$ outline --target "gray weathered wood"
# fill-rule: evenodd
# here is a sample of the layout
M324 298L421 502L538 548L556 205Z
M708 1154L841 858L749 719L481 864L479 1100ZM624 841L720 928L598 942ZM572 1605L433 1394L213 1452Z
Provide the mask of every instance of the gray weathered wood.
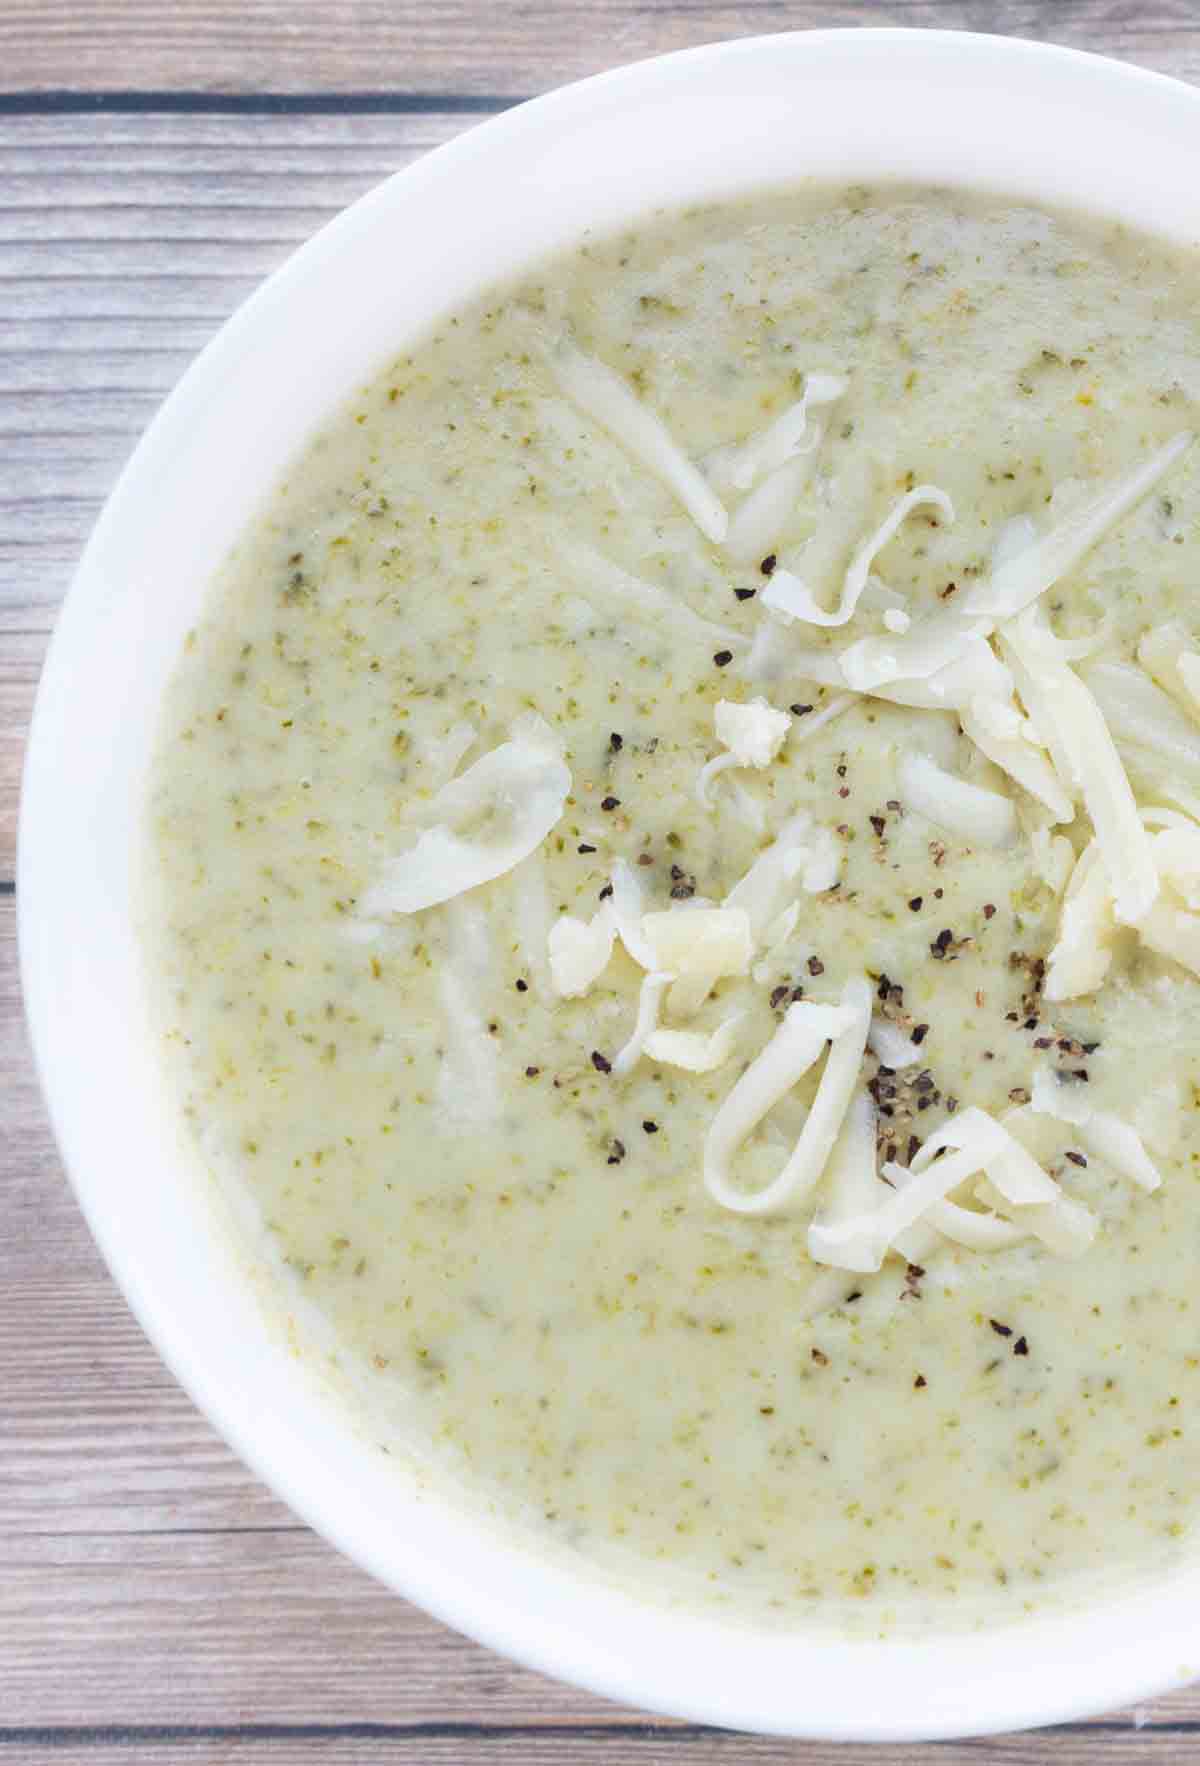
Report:
M1158 0L1144 6L1125 0L897 0L883 5L847 0L752 0L743 4L698 4L685 0L532 0L482 7L477 0L429 0L421 6L384 0L190 0L78 0L67 6L48 0L9 0L0 13L0 76L10 89L86 88L90 90L145 88L240 92L478 93L523 95L639 57L731 36L819 26L886 24L999 31L1107 51L1188 77L1200 72L1200 28L1193 0Z
M646 1722L500 1661L389 1596L308 1533L244 1471L162 1369L107 1277L59 1169L33 1079L19 1013L11 894L0 893L0 1705L0 1750L11 1760L268 1762L412 1760L442 1766L493 1759L586 1766L734 1761L756 1766L866 1762L867 1752L708 1735ZM184 366L247 292L324 219L384 175L471 122L464 109L376 114L4 114L0 105L0 868L0 885L13 876L18 768L33 689L49 626L89 527L136 437ZM1016 30L1111 51L1200 79L1200 17L1192 0L1075 0L989 4L690 5L601 0L485 7L477 0L322 0L77 0L8 0L0 9L0 86L10 91L46 89L518 94L637 55L730 34L816 23L936 23ZM1127 1715L1054 1733L939 1750L939 1759L1105 1766L1195 1757L1200 1695L1184 1690L1156 1702L1139 1731ZM923 1751L896 1749L887 1758L915 1766Z

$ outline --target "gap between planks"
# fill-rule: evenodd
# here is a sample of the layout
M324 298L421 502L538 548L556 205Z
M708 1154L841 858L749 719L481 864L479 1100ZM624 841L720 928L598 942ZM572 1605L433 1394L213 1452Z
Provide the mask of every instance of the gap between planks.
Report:
M465 1762L496 1759L528 1766L562 1766L566 1760L584 1766L724 1766L845 1766L867 1758L867 1751L845 1743L807 1743L682 1726L618 1723L612 1725L586 1723L496 1727L484 1724L231 1726L212 1730L169 1727L162 1729L29 1730L10 1732L33 1760L64 1753L99 1766L135 1757L144 1766L188 1758L225 1762L255 1759L273 1766L315 1760L362 1766L399 1759L419 1760L423 1766L465 1766ZM1097 1724L980 1741L936 1744L939 1766L1044 1766L1051 1757L1057 1766L1135 1766L1147 1761L1184 1763L1190 1756L1192 1731ZM888 1766L928 1766L929 1745L888 1746ZM6 1734L0 1730L0 1757Z

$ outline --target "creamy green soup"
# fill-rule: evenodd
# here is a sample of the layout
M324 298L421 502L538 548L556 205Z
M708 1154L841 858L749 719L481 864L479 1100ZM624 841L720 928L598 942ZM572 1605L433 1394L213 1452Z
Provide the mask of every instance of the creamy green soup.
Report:
M973 1608L998 1616L1187 1549L1199 1487L1195 1078L1200 1047L1200 652L1189 630L1200 567L1196 263L1149 240L1024 208L930 192L793 192L651 220L555 260L448 320L362 388L300 455L225 564L169 690L153 778L148 940L180 1101L204 1153L249 1196L281 1258L280 1305L316 1308L381 1416L403 1412L414 1448L493 1511L633 1580L799 1621L864 1608L879 1622Z

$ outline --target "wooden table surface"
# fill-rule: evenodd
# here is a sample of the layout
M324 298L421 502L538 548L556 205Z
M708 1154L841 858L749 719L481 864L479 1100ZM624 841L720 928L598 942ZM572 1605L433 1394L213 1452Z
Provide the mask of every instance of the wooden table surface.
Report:
M0 879L0 1754L6 1760L263 1762L560 1762L572 1766L861 1761L871 1752L745 1738L644 1719L511 1666L389 1596L307 1531L242 1468L157 1363L101 1263L65 1184L40 1104L24 1039L15 960L14 829L23 741L46 638L86 534L135 439L181 371L243 297L321 222L393 170L514 99L627 59L719 37L810 25L896 23L1005 31L1104 51L1200 81L1200 4L1188 0L900 0L893 5L655 0L72 0L0 0ZM1200 1688L1100 1721L938 1751L943 1762L1049 1760L1059 1766L1195 1758L1200 1747Z

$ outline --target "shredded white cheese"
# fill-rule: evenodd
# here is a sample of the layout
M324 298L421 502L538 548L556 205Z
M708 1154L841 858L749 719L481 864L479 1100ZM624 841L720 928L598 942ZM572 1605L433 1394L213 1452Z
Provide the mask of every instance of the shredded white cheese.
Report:
M577 406L612 435L628 453L670 489L708 540L720 545L728 529L728 514L704 477L674 441L662 420L637 398L624 380L603 362L584 354L566 340L550 359L562 390Z
M991 621L947 609L914 620L906 633L862 638L841 652L838 659L843 682L858 692L878 694L891 683L915 683L954 669L972 646L991 633ZM945 692L932 696L931 704L945 704L951 702Z
M1035 605L1002 628L1002 640L1023 701L1049 745L1060 778L1068 788L1080 791L1094 826L1113 889L1116 918L1126 923L1138 923L1151 908L1159 890L1147 836L1139 816L1132 789L1098 703L1067 662L1056 653L1054 639Z
M822 1227L837 1227L844 1222L872 1216L890 1192L879 1179L877 1167L877 1127L876 1112L870 1096L860 1088L854 1095L847 1110L843 1127L829 1159L826 1172L826 1197L823 1208L810 1227L810 1236L815 1227L819 1242Z
M983 1179L974 1187L975 1198L986 1206L1016 1218L1030 1234L1041 1241L1056 1256L1069 1260L1080 1258L1091 1246L1098 1230L1096 1218L1086 1206L1065 1195L1059 1195L1054 1202L1013 1209L989 1180Z
M800 1002L791 1005L771 1041L741 1077L714 1117L705 1143L704 1180L712 1199L734 1212L759 1214L775 1211L787 1202L800 1200L818 1183L838 1136L858 1080L869 1026L872 989L864 977L846 982L838 1008ZM813 1103L795 1147L778 1176L762 1190L749 1194L732 1185L730 1169L732 1158L752 1130L819 1057L830 1038L830 1050Z
M563 998L579 997L587 992L607 967L611 958L615 936L615 928L611 914L603 908L588 922L571 915L563 915L552 925L548 937L548 954L552 984L557 994Z
M1136 1129L1113 1114L1094 1107L1080 1085L1061 1081L1050 1069L1042 1068L1035 1074L1031 1090L1031 1109L1074 1128L1083 1150L1151 1193L1160 1187L1162 1179Z
M792 722L790 714L772 707L761 696L745 704L723 699L718 701L714 710L714 724L718 740L731 751L739 765L763 769L776 758L786 740Z
M1137 654L1140 664L1193 720L1200 719L1200 650L1196 649L1193 635L1179 621L1168 621L1147 631L1140 641Z
M801 873L801 882L804 892L810 894L822 894L832 889L839 879L843 860L843 850L833 832L825 827L819 827L814 832L810 856Z
M822 435L818 426L811 448L776 468L744 499L732 516L723 549L735 564L748 565L760 562L772 549L812 476Z
M796 739L801 742L809 740L816 732L838 718L856 702L856 696L848 693L840 693L835 695L819 708L805 715L797 728Z
M641 930L653 954L655 969L673 972L677 977L666 1005L671 1016L688 1017L700 1008L718 979L748 973L753 954L753 940L748 916L742 908L720 907L695 907L643 914Z
M942 828L975 844L998 848L1010 845L1016 833L1016 814L1010 799L994 791L971 783L944 770L927 754L908 752L901 755L898 766L899 789L906 807L914 810Z
M1056 943L1048 955L1044 992L1047 1000L1056 1003L1090 994L1103 984L1111 964L1113 942L1117 932L1110 881L1098 843L1092 840L1073 866L1061 909Z
M747 789L742 781L735 778L730 781L729 790L729 797L731 805L738 817L755 835L760 836L765 832L767 824L766 811L760 799Z
M1048 755L1040 746L1031 742L1028 721L1020 718L1012 704L979 696L970 700L958 711L964 732L986 758L1010 776L1048 811L1056 823L1070 823L1076 812L1071 799L1058 779ZM1015 730L1009 720L1015 720Z
M1118 522L1138 504L1191 446L1192 434L1184 430L1142 464L1083 503L1049 533L1011 554L994 568L990 578L970 589L962 607L967 614L985 614L997 619L1010 619L1034 603L1041 594L1075 567L1085 554Z
M793 901L768 923L761 936L760 944L764 955L770 955L791 939L798 923L800 910L798 902Z
M709 476L718 487L749 491L762 477L789 462L804 446L809 437L809 408L834 403L843 396L847 384L841 377L817 373L806 376L802 398L790 406L765 429L741 444L718 449L709 461Z
M427 813L438 816L438 824L422 833L411 851L386 862L382 878L362 896L359 912L366 918L417 913L505 874L534 852L560 819L571 783L560 740L540 717L529 713L514 724L510 740L486 754L458 778L443 786L430 802ZM474 838L459 831L471 824L485 824Z
M871 1023L867 1044L882 1064L897 1072L918 1063L923 1059L921 1049L888 1020L875 1016Z
M850 620L867 585L871 564L913 510L927 506L936 507L948 522L954 522L954 506L946 493L932 485L919 485L898 500L883 523L857 549L846 572L838 605L831 613L821 607L804 581L786 569L776 569L760 596L763 605L785 618L825 626L841 626Z
M646 971L657 967L653 949L643 929L642 922L644 895L635 872L625 859L617 859L610 877L612 892L607 904L616 932L629 956Z
M883 1166L883 1174L896 1188L880 1207L836 1223L814 1224L809 1231L809 1250L814 1260L856 1270L876 1270L897 1241L970 1178L985 1170L1005 1204L1022 1208L1018 1223L1036 1231L1034 1223L1025 1219L1028 1209L1055 1206L1061 1193L1057 1184L1041 1169L1002 1124L981 1110L970 1106L929 1135L907 1169L891 1161ZM960 1214L942 1213L940 1217L951 1229L974 1234L977 1239L1007 1238L981 1223L963 1222Z
M639 993L638 1009L634 1028L629 1039L613 1060L612 1072L622 1078L635 1067L657 1027L662 996L666 988L675 978L671 973L651 972L643 977Z
M1200 724L1180 709L1175 701L1138 668L1118 663L1095 664L1082 675L1119 744L1127 742L1153 753L1157 763L1167 762L1194 782L1200 778Z
M1069 839L1062 835L1051 836L1049 829L1042 827L1034 830L1030 837L1030 854L1034 873L1055 896L1062 896L1076 863L1076 855Z
M977 1252L988 1253L1006 1249L1027 1239L1031 1229L994 1212L980 1212L943 1199L930 1205L923 1220L937 1235Z
M726 896L725 907L743 910L747 915L753 939L757 942L762 940L767 927L786 907L794 882L808 861L812 849L813 825L810 815L803 812L791 818L782 826L773 842L754 862L751 867Z
M1161 887L1158 899L1136 928L1143 944L1200 975L1200 827L1195 822L1179 825L1182 818L1173 818L1173 823L1152 836L1151 849ZM1171 812L1147 811L1145 820L1157 819Z
M670 640L681 634L737 653L747 650L749 642L741 633L710 621L695 613L662 587L627 572L589 545L563 540L558 549L564 564L574 573L581 591L603 597Z
M722 1066L732 1055L736 1042L736 1030L744 1014L734 1013L711 1033L656 1028L645 1040L645 1053L650 1059L697 1073L708 1073Z
M759 697L747 703L719 700L713 712L716 735L728 752L711 760L702 768L697 781L697 795L703 806L709 807L708 787L714 777L732 767L741 766L765 769L777 756L786 740L792 721L789 714L772 708L765 699Z

